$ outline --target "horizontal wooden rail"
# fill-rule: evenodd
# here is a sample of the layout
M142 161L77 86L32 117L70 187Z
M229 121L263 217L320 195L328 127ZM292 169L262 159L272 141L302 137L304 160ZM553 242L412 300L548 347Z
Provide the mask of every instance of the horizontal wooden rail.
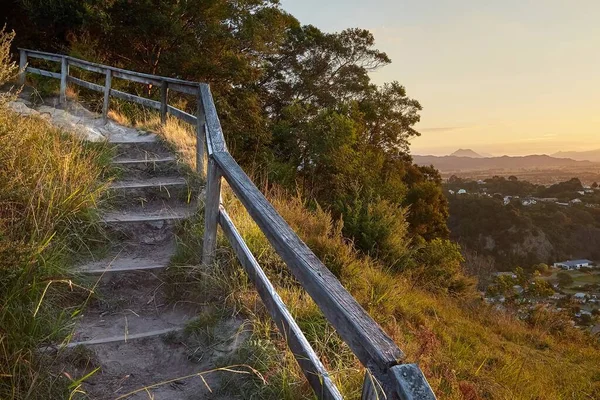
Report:
M100 92L104 92L104 86L99 85L89 82L70 76L67 76L67 81L75 84L79 86L84 87L88 89Z
M43 76L59 79L61 78L61 74L40 69L31 67L26 67L26 71L31 73L36 74Z
M418 366L414 364L403 364L404 354L392 340L369 315L284 220L228 152L222 129L209 85L172 78L151 75L99 64L66 56L20 48L20 81L24 82L26 72L61 79L61 101L64 101L67 82L104 94L103 117L107 118L110 96L133 102L159 110L161 121L165 123L167 113L196 127L197 141L197 167L200 174L204 175L205 145L208 150L208 170L205 206L205 227L202 262L207 265L212 265L215 257L217 230L220 226L274 321L288 344L318 399L341 400L342 396L280 297L237 230L221 203L221 180L224 178L276 251L340 336L367 369L362 400L384 399L393 400L434 400L435 396ZM113 89L112 84L113 77L160 88L160 101L150 99ZM168 104L168 94L170 90L196 96L199 101L195 116ZM86 81L69 75L69 66L104 75L104 86ZM27 57L37 58L61 63L61 74L27 66Z
M66 101L66 85L70 83L91 90L103 93L104 97L102 113L104 120L107 122L110 96L139 104L154 109L159 110L162 124L166 123L166 117L168 113L181 120L197 127L198 132L203 131L204 121L203 111L198 106L198 110L201 115L195 116L172 106L168 105L168 91L173 91L193 95L200 101L200 83L173 78L153 75L123 69L96 63L68 56L27 49L20 49L20 82L24 84L26 72L60 80L60 102ZM117 90L112 88L113 78L121 79L150 86L156 86L160 88L160 101L154 100ZM70 75L70 67L80 68L86 71L105 75L105 86L80 79ZM61 63L61 73L52 72L27 66L28 57ZM204 139L203 134L197 134L200 139L197 148L198 153L203 156L198 158L203 160ZM204 169L203 162L199 162L197 168L200 175L204 177Z

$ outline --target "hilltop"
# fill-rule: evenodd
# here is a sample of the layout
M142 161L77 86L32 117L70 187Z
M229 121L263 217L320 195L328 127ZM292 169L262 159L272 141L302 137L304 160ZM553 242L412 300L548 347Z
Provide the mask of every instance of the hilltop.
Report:
M448 156L459 157L479 158L483 158L484 156L477 153L471 149L458 149L458 150Z

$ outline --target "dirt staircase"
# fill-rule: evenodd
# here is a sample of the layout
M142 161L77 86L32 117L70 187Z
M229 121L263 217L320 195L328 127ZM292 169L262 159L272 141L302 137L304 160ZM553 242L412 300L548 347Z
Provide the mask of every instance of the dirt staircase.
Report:
M111 244L106 252L77 266L77 272L86 277L94 287L94 293L76 324L70 342L61 349L69 363L65 369L71 376L79 377L96 370L81 386L88 399L115 399L119 398L136 399L227 399L220 394L218 372L203 376L188 377L217 367L220 359L237 346L239 322L234 319L221 322L219 327L220 345L204 348L201 340L190 340L186 328L199 314L206 305L171 301L165 290L167 285L163 277L176 248L175 231L180 221L197 213L198 185L189 182L171 151L155 134L130 133L110 135L109 140L117 148L113 163L120 171L119 178L111 186L111 208L103 213L102 221L106 228ZM147 388L130 396L126 394L145 387Z

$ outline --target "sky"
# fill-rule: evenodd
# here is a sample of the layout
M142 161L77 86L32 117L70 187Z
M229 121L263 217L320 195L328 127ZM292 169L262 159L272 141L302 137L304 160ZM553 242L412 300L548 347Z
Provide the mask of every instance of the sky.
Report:
M499 155L550 154L562 150L590 150L600 148L600 0L369 0L282 0L282 7L305 24L312 24L325 31L333 33L353 26L368 29L375 35L377 48L389 55L393 63L371 74L373 81L379 84L396 80L406 87L408 95L418 100L423 107L421 121L416 127L423 136L413 139L411 150L413 154L447 155L459 148L470 148L478 152Z

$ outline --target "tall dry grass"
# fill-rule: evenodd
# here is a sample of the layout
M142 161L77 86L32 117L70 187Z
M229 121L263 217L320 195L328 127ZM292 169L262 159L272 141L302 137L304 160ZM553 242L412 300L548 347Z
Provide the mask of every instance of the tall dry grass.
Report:
M102 145L89 145L50 126L44 119L18 116L0 103L0 399L33 399L64 398L68 395L68 378L52 375L50 365L54 361L36 350L43 344L51 342L68 332L67 324L70 317L78 311L64 300L73 287L69 277L69 263L73 255L86 250L91 238L96 238L101 232L96 222L95 208L105 188L103 179L110 157L109 149ZM14 69L3 54L10 41L5 34L0 34L0 77L7 79L14 75Z

